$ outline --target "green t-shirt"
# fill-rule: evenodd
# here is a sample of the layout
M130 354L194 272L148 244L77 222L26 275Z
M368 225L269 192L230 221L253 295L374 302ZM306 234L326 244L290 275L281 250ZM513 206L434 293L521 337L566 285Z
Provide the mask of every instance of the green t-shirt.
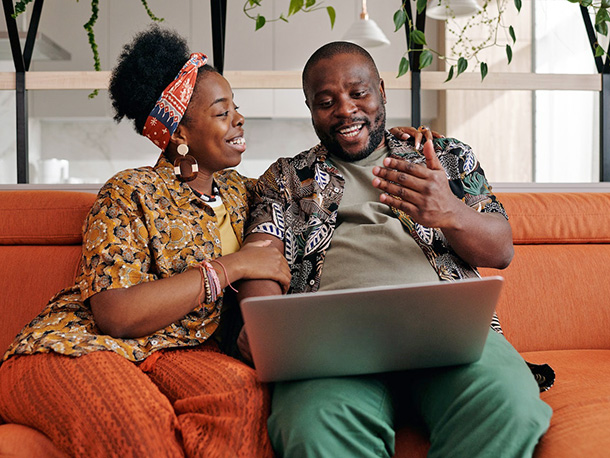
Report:
M338 209L337 224L330 246L325 257L319 291L372 286L394 285L410 283L439 281L438 276L422 251L387 205L378 201L381 191L372 186L373 175L372 170L374 166L383 166L383 159L388 155L388 147L383 147L376 150L368 157L360 161L348 162L333 157L332 161L345 179L344 193Z

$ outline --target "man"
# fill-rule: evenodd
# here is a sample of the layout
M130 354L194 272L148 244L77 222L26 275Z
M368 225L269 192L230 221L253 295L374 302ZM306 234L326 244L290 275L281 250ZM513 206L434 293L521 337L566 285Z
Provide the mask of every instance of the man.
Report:
M422 152L411 142L399 141L385 130L385 88L374 63L367 51L351 43L337 42L325 45L314 53L303 70L303 88L315 130L322 144L291 158L279 159L258 181L248 240L270 239L285 255L292 269L291 293L426 281L453 280L477 276L476 267L505 268L513 257L512 234L504 209L491 193L483 172L469 147L455 139L432 139L428 131ZM528 366L501 334L491 329L481 360L470 365L379 375L319 379L277 383L274 388L269 429L275 450L280 456L333 457L393 456L395 412L414 409L430 432L431 447L429 456L448 457L514 457L531 456L535 446L548 427L552 410L539 399L539 388ZM281 294L279 286L272 282L252 282L242 285L242 296ZM244 354L248 350L244 333L239 337Z

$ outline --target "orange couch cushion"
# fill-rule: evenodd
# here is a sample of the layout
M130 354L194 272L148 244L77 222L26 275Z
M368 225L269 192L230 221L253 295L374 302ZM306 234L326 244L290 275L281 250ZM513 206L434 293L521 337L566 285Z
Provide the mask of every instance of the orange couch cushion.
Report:
M553 415L550 428L542 439L535 454L535 458L571 458L575 457L600 458L608 456L610 449L610 435L607 430L610 422L610 350L563 350L559 351L529 352L522 355L530 362L548 362L557 373L556 383L549 391L542 393L541 398L553 408Z
M506 208L513 231L515 255L511 265L506 270L480 269L482 275L502 275L506 281L497 310L508 340L520 351L552 350L573 348L584 349L601 348L610 350L610 309L607 299L610 295L610 284L602 270L610 256L610 193L505 193L498 196Z
M82 226L86 216L97 196L92 193L61 191L1 191L0 196L0 245L27 244L35 245L80 244L82 240Z
M516 245L514 259L506 270L480 269L482 275L500 275L506 278L497 309L498 315L508 339L518 351L528 351L576 348L580 349L595 348L610 349L610 307L607 302L610 295L610 280L600 271L610 258L610 245L567 244L563 245Z
M515 244L562 243L610 243L610 193L502 193L497 196L505 207L508 214L513 231L513 239Z
M0 306L2 317L0 328L0 349L1 357L18 332L41 311L55 293L66 287L73 285L81 257L82 250L80 245L56 246L0 246L0 288L2 295Z
M93 193L61 191L19 191L0 191L0 290L2 294L0 301L0 310L2 317L0 324L0 350L2 354L21 328L37 315L44 307L52 296L63 288L73 285L81 257L82 225L96 197Z

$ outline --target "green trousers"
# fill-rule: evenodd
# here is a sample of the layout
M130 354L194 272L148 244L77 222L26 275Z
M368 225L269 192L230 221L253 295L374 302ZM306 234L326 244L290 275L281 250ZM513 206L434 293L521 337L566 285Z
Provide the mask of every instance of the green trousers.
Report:
M274 385L271 415L268 422L271 439L276 453L281 457L391 457L394 453L394 430L397 414L415 415L429 432L431 445L428 457L451 457L466 458L481 457L500 458L531 457L536 445L549 426L552 409L540 399L537 383L522 358L503 336L490 331L481 359L473 364L371 376L330 378L278 383Z

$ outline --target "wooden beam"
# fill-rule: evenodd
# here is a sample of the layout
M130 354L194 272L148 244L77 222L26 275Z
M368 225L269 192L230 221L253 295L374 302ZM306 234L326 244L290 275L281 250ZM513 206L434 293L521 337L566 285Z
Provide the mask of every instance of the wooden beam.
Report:
M445 84L446 73L438 71L422 71L422 90L563 90L600 92L602 87L600 74L543 74L521 73L489 73L482 83L478 73L465 73ZM110 72L81 71L47 72L29 71L26 75L26 90L42 90L107 89ZM229 81L234 89L301 89L301 71L225 71L224 75ZM407 75L396 79L396 72L380 72L387 89L410 89L410 79ZM15 72L0 72L0 90L15 90Z

